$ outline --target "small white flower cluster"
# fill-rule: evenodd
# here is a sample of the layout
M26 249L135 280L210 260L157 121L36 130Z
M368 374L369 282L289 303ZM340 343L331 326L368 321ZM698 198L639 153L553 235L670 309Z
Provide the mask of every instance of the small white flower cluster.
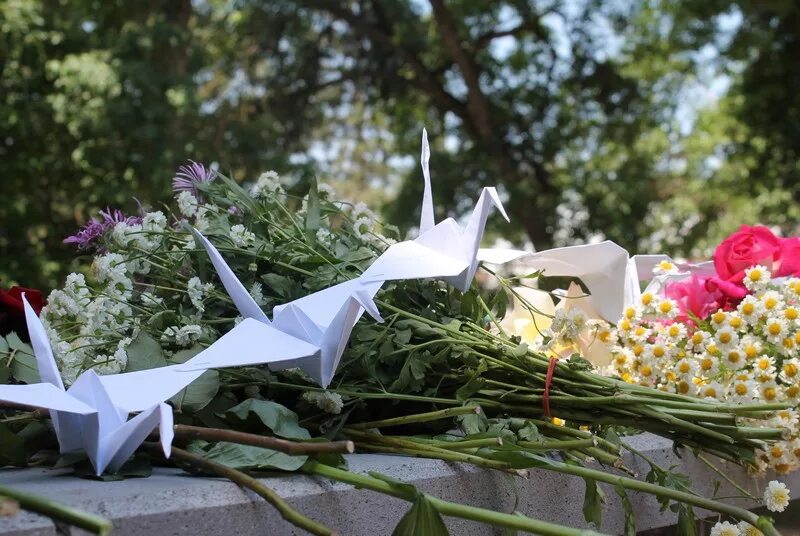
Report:
M309 403L315 405L320 409L331 414L340 414L343 407L343 398L337 393L328 391L318 392L306 391L303 395L303 399Z
M379 222L377 215L362 202L358 202L352 208L351 213L351 217L353 221L353 233L357 238L366 242L371 243L379 247L385 247L393 244L396 241L381 234L377 229Z
M214 287L212 283L202 283L199 277L194 276L188 281L187 290L188 295L192 304L201 313L205 311L205 307L203 302L204 298Z
M256 182L251 188L250 193L252 197L256 198L265 197L268 195L278 194L283 192L283 188L281 183L281 179L277 172L271 170L261 174L258 178Z
M191 346L201 338L203 331L201 325L191 324L193 325L177 326L171 326L166 329L160 338L164 342L175 342L178 346L187 347Z
M248 247L254 244L256 238L255 234L246 229L245 225L237 224L231 227L229 235L234 244L239 247Z
M754 266L746 271L744 282L751 293L740 302L735 310L718 310L698 324L674 321L677 306L673 301L647 293L643 294L639 304L627 308L616 326L617 345L612 348L613 360L608 372L619 375L626 381L682 394L714 399L735 404L748 404L760 402L800 401L800 279L789 279L776 284L771 281L769 272L764 266ZM751 426L772 426L786 429L785 440L774 443L767 452L757 451L758 468L787 472L800 468L800 429L797 409L781 410L769 421L754 421Z
M776 512L783 512L787 507L790 500L790 495L787 486L779 481L773 480L768 485L763 494L763 503L769 511ZM711 529L710 536L763 536L763 532L749 523L742 521L736 524L726 521L719 521Z

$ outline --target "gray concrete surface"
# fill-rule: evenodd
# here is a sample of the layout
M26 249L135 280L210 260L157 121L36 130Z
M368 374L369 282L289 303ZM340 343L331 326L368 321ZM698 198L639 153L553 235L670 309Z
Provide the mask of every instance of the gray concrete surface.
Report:
M115 526L114 534L120 536L149 535L232 535L241 536L302 534L299 530L285 522L275 510L258 497L225 480L189 476L179 470L157 469L152 477L114 482L96 482L68 476L65 471L42 469L0 470L0 483L45 496L111 518ZM527 480L464 465L397 456L358 454L348 457L349 469L358 472L376 471L414 484L424 491L442 498L511 513L518 499L518 510L533 517L578 527L585 527L582 511L584 484L583 479L535 469ZM265 483L305 514L332 527L343 535L389 535L409 506L403 501L322 479L298 475L267 478ZM665 467L677 464L676 470L690 475L697 491L709 495L719 477L687 451L681 460L672 451L671 442L646 434L627 439L629 443ZM30 513L23 513L13 518L0 519L0 535L45 536L83 533L67 527L55 527L49 520ZM662 511L654 497L631 493L630 497L635 510L638 530L667 526L674 522L674 514ZM621 533L624 520L618 497L612 488L607 486L601 531L613 534ZM485 525L459 519L447 519L452 535L501 534ZM737 467L719 462L729 476L759 494L772 476L754 479ZM790 475L779 478L789 485L795 498L800 491L800 475ZM643 477L648 470L647 465L626 455L627 465ZM724 482L718 493L723 496L736 494L731 486Z

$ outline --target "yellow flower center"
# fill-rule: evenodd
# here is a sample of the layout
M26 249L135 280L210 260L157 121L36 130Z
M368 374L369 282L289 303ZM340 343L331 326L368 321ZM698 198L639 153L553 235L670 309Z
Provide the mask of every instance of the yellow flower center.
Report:
M744 348L745 354L747 358L752 359L756 357L758 353L758 349L753 344L749 344Z
M748 316L753 314L755 311L755 307L753 303L747 302L742 305L742 313Z
M800 392L800 386L796 385L792 385L787 388L785 392L788 397L793 398L797 397Z
M784 374L788 377L792 377L796 376L798 372L798 368L795 364L791 363L788 363L784 364L783 369Z
M708 371L712 369L713 365L713 360L709 358L703 358L701 362L701 369L704 371Z
M717 394L716 389L713 387L706 387L704 391L704 396L707 397L711 397L716 398Z
M778 304L778 300L774 297L770 296L764 300L764 304L766 309L770 310L775 308Z
M653 300L653 295L649 293L644 293L641 297L641 303L646 306L650 304Z
M702 343L704 339L701 333L697 332L692 335L692 339L691 339L693 344L697 345Z
M666 314L670 313L672 311L673 307L672 303L668 301L662 301L659 305L659 309L661 313Z
M620 323L619 328L624 331L629 331L631 328L631 324L629 320L628 319L623 319Z
M789 308L785 309L784 314L785 318L789 320L795 320L800 316L800 312L797 308L793 307L787 307Z
M640 337L644 335L646 333L646 329L645 328L641 326L637 326L634 333L635 333L635 335Z
M730 353L729 351L727 358L729 362L735 364L740 362L741 356L738 351L731 351Z
M718 355L719 351L718 347L715 344L711 343L713 344L709 344L707 348L707 352L713 355Z
M624 316L628 319L633 319L636 315L636 309L633 307L630 307L626 308Z
M689 372L691 368L689 363L687 362L681 362L679 365L679 371L683 374L685 374Z
M732 337L731 333L727 332L723 332L718 334L719 341L724 344L727 344L731 342L732 338Z
M674 265L671 263L667 261L662 261L659 263L659 267L664 271L669 271L673 269Z
M684 381L680 381L677 385L678 392L682 394L687 394L690 390L690 385L688 382Z
M653 353L654 357L659 358L663 357L665 354L665 349L661 346L655 346L653 349Z
M604 343L608 343L611 339L611 334L608 330L604 330L600 332L599 331L598 337L600 341Z
M672 337L676 337L680 335L681 331L679 326L674 324L672 325L671 325L668 331L669 335Z
M770 401L774 400L777 396L777 392L775 388L771 387L768 387L763 390L763 395L766 400Z
M644 347L640 344L638 344L634 346L632 350L635 356L638 357L641 355L644 350Z
M783 449L779 446L777 445L773 445L770 450L770 454L775 458L780 458L784 453Z
M761 280L763 275L760 269L754 268L749 272L748 277L751 281L756 282L760 281Z
M737 329L741 327L743 322L741 318L737 316L732 316L729 320L729 324L732 328Z
M767 359L760 359L757 363L757 367L761 370L768 370L770 366L770 361Z
M641 366L639 371L642 376L645 377L650 377L652 373L652 368L648 365L644 365L642 366Z
M781 325L776 322L775 322L768 324L767 330L770 335L775 336L779 335L781 333L782 329Z
M748 388L746 384L742 383L737 383L734 388L737 395L741 396L745 396L748 392Z
M717 324L720 324L724 322L726 318L726 314L722 311L718 311L712 315L712 321Z

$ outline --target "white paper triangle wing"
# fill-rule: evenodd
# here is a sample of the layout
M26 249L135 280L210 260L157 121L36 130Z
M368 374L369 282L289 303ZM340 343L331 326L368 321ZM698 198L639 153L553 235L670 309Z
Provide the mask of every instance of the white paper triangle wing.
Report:
M192 229L196 239L206 250L219 277L222 282L224 287L239 311L246 318L252 318L266 324L270 323L269 319L228 265L215 246L204 236L199 231Z
M113 403L116 407L127 413L143 411L169 399L195 380L203 373L204 369L187 371L181 369L184 364L112 375L100 376L100 380Z
M93 407L71 396L61 389L49 383L40 383L27 385L0 385L0 401L64 412L86 415L96 411Z
M320 349L307 342L252 319L245 319L204 351L178 366L178 370L185 371L227 367L278 363L315 355Z

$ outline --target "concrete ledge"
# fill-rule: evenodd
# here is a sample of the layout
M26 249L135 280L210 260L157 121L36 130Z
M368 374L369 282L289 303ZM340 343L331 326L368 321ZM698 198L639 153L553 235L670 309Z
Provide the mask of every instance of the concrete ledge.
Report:
M237 536L302 534L299 530L286 523L274 509L258 497L225 480L193 477L174 469L157 469L150 478L110 482L97 482L67 476L65 471L42 469L0 470L0 483L45 496L111 518L114 522L116 535L206 535L233 534ZM532 470L530 479L520 479L466 465L397 456L360 454L348 456L349 469L358 472L376 471L414 484L422 490L442 498L511 513L518 496L518 509L527 515L575 527L586 527L582 513L584 486L582 479L541 470ZM366 535L389 534L408 508L408 503L379 494L300 474L263 479L272 488L299 510L343 534ZM648 434L628 438L628 442L663 466L679 465L676 470L689 475L699 493L710 495L717 475L688 452L682 460L673 453L671 442ZM25 512L13 518L0 520L0 535L53 536L66 533L45 518ZM636 515L638 531L672 525L676 518L670 511L662 512L654 497L630 493ZM621 534L624 520L618 497L612 488L606 487L606 502L601 530L611 534ZM729 476L758 495L772 475L755 480L735 465L718 462ZM453 535L480 535L493 534L488 527L471 521L448 519L448 525ZM781 477L796 498L800 489L800 473ZM627 465L642 476L648 472L647 465L626 455ZM720 496L736 495L731 486L723 481L719 491ZM736 500L731 502L750 507L746 502Z

